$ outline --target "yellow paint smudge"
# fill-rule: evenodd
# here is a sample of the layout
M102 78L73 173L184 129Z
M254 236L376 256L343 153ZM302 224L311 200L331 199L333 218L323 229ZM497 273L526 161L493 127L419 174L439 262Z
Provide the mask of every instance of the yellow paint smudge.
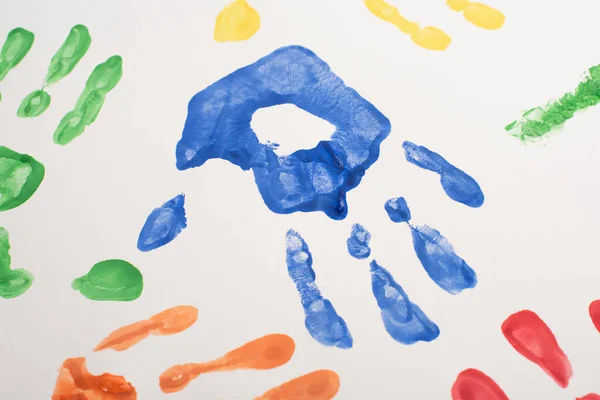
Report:
M485 4L474 2L467 0L447 0L447 4L453 11L462 12L465 19L475 25L481 28L491 30L499 29L504 25L505 17L503 13Z
M420 28L418 23L409 21L400 14L397 8L382 0L364 0L365 6L376 16L381 19L394 25L404 33L410 35L413 42L420 46L430 50L445 50L451 42L451 38L446 33L439 29L434 27L429 27Z
M234 0L221 11L217 17L214 32L214 38L217 42L238 41L242 41L250 39L260 28L260 17L257 11L248 4L246 0Z

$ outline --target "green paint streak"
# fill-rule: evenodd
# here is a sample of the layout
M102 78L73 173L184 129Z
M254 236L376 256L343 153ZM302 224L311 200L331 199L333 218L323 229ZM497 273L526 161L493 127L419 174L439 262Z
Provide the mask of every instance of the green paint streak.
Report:
M44 178L45 172L44 166L32 157L28 155L18 153L4 146L0 146L0 211L5 211L19 206L28 200L36 191Z
M116 259L99 262L94 265L88 273L74 280L72 284L72 288L79 291L87 298L93 300L131 301L136 299L141 295L143 288L143 277L139 270L127 261Z
M16 67L26 55L32 47L35 37L33 33L21 28L15 28L9 33L5 42L0 52L0 82L4 79L10 70ZM0 102L2 98L0 94Z
M85 127L93 123L96 119L104 102L106 94L112 90L118 83L122 76L122 58L116 55L111 57L105 62L96 67L86 82L86 86L83 92L80 96L73 110L69 112L64 116L54 134L54 141L56 144L65 145L69 143L84 132Z
M8 232L2 227L0 227L0 296L7 299L17 297L23 294L32 285L34 278L31 273L23 269L19 269L11 270L11 258L9 252L10 248Z
M574 116L575 113L600 103L600 65L589 68L589 75L581 82L573 93L567 93L557 100L549 103L547 105L533 108L525 112L520 120L514 121L505 127L509 133L524 142L531 142L548 136L548 134L561 128L566 121Z
M76 25L71 30L68 36L51 60L45 79L45 83L41 90L37 90L28 95L22 102L18 110L17 115L23 118L30 118L39 116L49 107L51 100L50 95L44 91L44 88L57 82L67 76L75 67L87 52L91 44L91 37L87 28L82 25Z

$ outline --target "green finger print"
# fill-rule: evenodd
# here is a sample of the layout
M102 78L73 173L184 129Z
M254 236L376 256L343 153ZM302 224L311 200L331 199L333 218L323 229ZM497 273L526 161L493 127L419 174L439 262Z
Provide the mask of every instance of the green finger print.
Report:
M16 114L22 118L30 118L40 116L49 106L51 101L51 97L44 89L49 86L56 83L68 75L75 67L87 52L91 44L91 37L87 28L83 25L76 25L71 30L68 36L51 60L44 83L42 88L31 93L23 100Z
M129 301L137 299L141 295L143 288L143 278L141 272L134 266L126 261L118 259L112 259L99 262L92 267L88 273L76 279L72 283L72 288L79 291L88 299L102 301Z
M32 47L35 37L33 33L21 28L15 28L9 33L5 42L0 52L0 82L5 78L9 71L16 67L23 59ZM0 93L0 102L2 97Z
M60 122L54 134L54 141L56 144L65 145L69 143L84 132L85 128L94 122L104 102L106 94L112 90L118 83L122 76L122 58L117 55L111 57L105 62L97 65L87 81L85 89L77 101L73 110L68 112Z
M28 200L36 191L44 178L45 172L44 166L32 157L28 155L18 153L4 146L0 146L0 212L12 209L19 206Z
M9 252L10 248L8 232L2 227L0 227L0 297L8 299L17 297L23 294L32 285L34 278L31 273L23 269L11 269L11 258Z

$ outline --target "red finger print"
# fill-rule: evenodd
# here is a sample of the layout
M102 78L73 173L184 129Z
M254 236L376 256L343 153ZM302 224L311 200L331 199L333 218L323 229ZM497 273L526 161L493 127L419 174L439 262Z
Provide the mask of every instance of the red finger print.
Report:
M597 330L600 332L600 300L596 300L591 303L589 307L589 313L593 323Z
M575 399L577 400L600 400L600 395L592 393L591 393L579 398Z
M556 383L563 388L567 387L573 374L570 362L566 355L560 347L554 335L550 329L540 318L536 313L528 310L522 310L508 317L502 325L502 332L511 345L524 357L536 364L555 380Z
M451 390L452 400L508 400L507 396L502 389L498 386L494 380L482 372L476 369L468 369L463 371L458 375L454 384Z

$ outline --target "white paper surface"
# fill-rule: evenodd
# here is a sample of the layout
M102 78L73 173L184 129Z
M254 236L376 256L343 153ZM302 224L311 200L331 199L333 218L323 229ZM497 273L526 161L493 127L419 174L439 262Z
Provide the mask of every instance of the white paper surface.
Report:
M299 375L323 368L335 370L342 380L338 399L449 399L452 383L463 368L478 368L493 378L512 399L570 399L599 390L600 337L588 317L588 303L600 297L600 276L598 236L600 109L594 107L568 121L563 132L541 146L523 146L503 129L524 111L574 89L588 68L599 63L597 26L598 4L592 1L486 1L506 14L505 28L492 32L478 29L447 8L443 0L394 2L409 19L442 28L454 39L447 51L436 53L419 48L394 27L373 17L359 0L251 1L261 16L261 30L247 42L219 44L213 40L214 20L225 1L54 1L4 2L0 15L1 36L19 25L37 34L31 53L0 84L0 144L35 157L46 166L46 178L35 195L23 206L0 214L0 224L10 232L13 268L26 268L36 276L32 288L20 298L0 301L0 399L42 399L51 397L59 367L66 358L86 356L91 372L124 375L137 389L139 399L249 399ZM344 221L331 221L322 212L275 215L264 205L251 175L222 160L211 160L201 168L180 172L175 167L175 145L180 138L190 97L213 82L283 46L295 44L310 48L342 78L392 120L392 134L382 143L380 159L368 170L361 185L348 193L349 215ZM368 262L351 259L345 247L352 223L361 223L372 233L372 257L391 272L411 297L442 330L435 342L405 346L395 342L384 329L371 289ZM285 233L290 227L300 232L311 248L319 288L346 321L355 341L350 351L324 347L311 338L305 328L303 309L285 265ZM387 198L405 196L417 224L427 224L441 231L479 275L478 287L453 297L438 288L426 274L415 255L407 225L391 223L382 207ZM206 374L177 394L164 395L158 385L158 375L173 364L206 361L267 333L286 333L296 340L296 353L289 363L277 369ZM506 316L522 309L532 309L550 326L572 363L575 374L568 389L560 389L553 380L511 348L499 329ZM55 146L51 137L61 117L72 107L93 67L116 53L123 57L123 79L108 96L97 121L67 147ZM145 286L142 296L134 302L93 302L70 288L71 280L87 272L95 262L111 258L127 259L143 271ZM41 85L50 59L73 25L87 25L93 40L89 52L70 75L49 89L53 103L42 116L26 121L15 116L23 97ZM90 352L112 330L179 304L195 305L199 311L198 323L179 335L150 338L124 352ZM406 162L401 145L405 139L430 148L475 177L486 195L485 206L474 210L447 198L436 175ZM283 149L309 148L332 133L328 124L289 105L260 111L252 123L260 139L281 143ZM188 227L174 242L148 254L136 250L137 235L151 210L181 192L185 193Z

